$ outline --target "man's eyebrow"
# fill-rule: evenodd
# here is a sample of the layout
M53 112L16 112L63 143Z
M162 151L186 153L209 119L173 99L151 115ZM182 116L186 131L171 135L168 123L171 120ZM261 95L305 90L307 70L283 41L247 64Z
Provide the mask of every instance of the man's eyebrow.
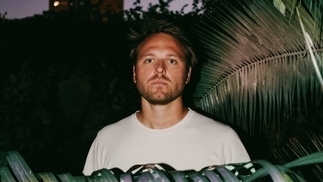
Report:
M179 54L175 53L170 53L165 55L167 56L165 57L173 57L178 58L182 58L184 57ZM151 57L156 55L153 53L146 53L138 56L138 57L142 58L147 57Z
M139 56L140 57L145 57L154 56L154 54L152 53L147 53Z
M180 58L184 58L179 54L175 53L171 53L166 55L169 57L173 57Z
M178 57L180 56L178 54L170 53L171 54L167 54L167 56L171 56Z

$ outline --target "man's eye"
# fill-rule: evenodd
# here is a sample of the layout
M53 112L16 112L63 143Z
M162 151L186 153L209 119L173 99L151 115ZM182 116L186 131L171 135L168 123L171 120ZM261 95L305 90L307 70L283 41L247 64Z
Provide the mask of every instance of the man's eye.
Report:
M170 59L169 62L171 64L176 64L178 62L176 60L172 59Z
M143 62L148 63L152 63L154 61L151 59L147 59Z

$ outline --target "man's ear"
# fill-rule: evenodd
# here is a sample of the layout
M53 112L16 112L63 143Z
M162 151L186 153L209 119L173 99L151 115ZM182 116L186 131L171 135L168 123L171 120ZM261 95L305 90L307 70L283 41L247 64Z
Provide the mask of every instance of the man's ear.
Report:
M190 66L188 69L187 75L186 79L185 84L188 84L190 80L191 76L192 67Z
M133 82L136 83L136 79L135 66L133 64Z

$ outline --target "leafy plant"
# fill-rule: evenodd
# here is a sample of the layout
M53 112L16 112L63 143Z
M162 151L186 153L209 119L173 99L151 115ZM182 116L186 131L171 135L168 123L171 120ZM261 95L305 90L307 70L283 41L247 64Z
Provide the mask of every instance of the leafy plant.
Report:
M91 176L73 176L69 173L54 175L53 173L47 172L34 174L25 161L18 152L12 151L6 153L2 153L0 160L0 180L3 182L24 181L33 182L44 181L49 182L64 181L98 181L115 182L119 181L128 182L136 181L141 182L156 181L168 181L183 182L188 181L201 182L215 182L228 181L232 182L237 181L243 181L247 182L267 178L271 179L276 182L289 181L306 181L298 174L290 169L294 167L308 165L323 163L323 152L314 153L283 165L274 165L264 160L256 160L245 163L237 164L231 164L220 166L208 166L199 171L194 171L190 170L184 171L178 171L167 165L163 164L153 164L133 166L130 170L125 173L115 168L113 169L103 169L93 172Z
M194 95L197 107L225 120L238 125L251 135L262 133L273 130L280 130L286 122L295 122L298 114L303 111L307 112L309 105L320 106L323 94L308 51L306 46L299 18L296 14L296 7L300 13L300 19L304 22L304 27L313 41L313 48L321 73L323 69L322 28L322 14L320 10L323 4L315 1L304 1L292 4L282 1L275 2L250 0L234 0L226 1L220 0L215 2L209 12L193 28L200 39L207 56L207 63L202 67L201 78Z
M200 40L206 55L207 62L202 67L200 80L197 85L194 95L196 107L232 124L237 125L251 136L265 136L270 146L271 153L267 157L283 163L292 159L296 159L317 151L322 151L323 108L322 103L323 93L319 75L323 73L322 24L322 1L301 1L279 0L268 1L246 0L219 0L214 2L206 14L193 28ZM319 180L323 180L321 166L316 166L306 169ZM317 69L313 65L313 58L317 61Z

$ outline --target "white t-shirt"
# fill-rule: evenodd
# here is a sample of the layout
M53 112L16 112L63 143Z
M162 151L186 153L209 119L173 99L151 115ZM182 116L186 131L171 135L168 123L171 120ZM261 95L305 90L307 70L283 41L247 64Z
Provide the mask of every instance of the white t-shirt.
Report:
M177 170L188 170L192 169L197 171L207 166L214 165L220 165L233 163L246 162L250 161L249 156L235 131L230 127L198 113L190 109L187 115L179 122L173 126L165 129L152 129L145 126L138 120L135 113L123 119L116 123L107 126L100 130L89 151L83 171L83 175L91 175L92 172L103 168L111 169L117 167L125 172L131 167L138 164L165 163Z

